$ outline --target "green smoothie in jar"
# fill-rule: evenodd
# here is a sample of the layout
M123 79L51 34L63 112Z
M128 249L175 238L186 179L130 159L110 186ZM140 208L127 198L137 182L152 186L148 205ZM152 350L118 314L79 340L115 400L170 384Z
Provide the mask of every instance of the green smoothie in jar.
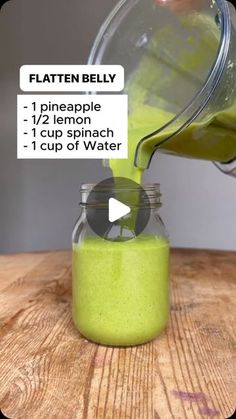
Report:
M128 346L140 344L154 339L165 327L168 321L169 303L169 288L168 271L169 245L167 240L150 236L141 235L135 239L124 242L112 242L99 238L89 238L80 245L74 245L73 250L73 315L74 323L82 334L89 340L102 344L120 346Z

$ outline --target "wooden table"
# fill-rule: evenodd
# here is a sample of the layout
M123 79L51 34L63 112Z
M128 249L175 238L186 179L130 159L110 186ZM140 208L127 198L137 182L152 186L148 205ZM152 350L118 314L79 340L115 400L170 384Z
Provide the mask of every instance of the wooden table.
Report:
M67 251L0 256L0 407L5 415L13 419L74 419L112 418L155 419L227 418L231 416L235 408L236 371L235 364L235 334L236 252L173 250L172 255L172 304L171 317L168 330L152 343L134 348L107 348L88 342L74 329L71 318L71 254Z

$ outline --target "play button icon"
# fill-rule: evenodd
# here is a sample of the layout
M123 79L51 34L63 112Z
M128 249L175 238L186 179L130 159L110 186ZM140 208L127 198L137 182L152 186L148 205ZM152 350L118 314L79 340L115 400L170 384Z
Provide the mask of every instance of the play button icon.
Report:
M116 221L127 215L131 212L131 208L114 198L110 198L109 201L109 214L108 218L111 223L112 223Z
M106 240L113 241L125 241L133 239L143 232L149 220L150 214L150 203L146 191L137 183L129 179L120 177L106 179L95 185L84 185L87 189L84 193L82 188L82 205L85 209L87 222L95 234Z

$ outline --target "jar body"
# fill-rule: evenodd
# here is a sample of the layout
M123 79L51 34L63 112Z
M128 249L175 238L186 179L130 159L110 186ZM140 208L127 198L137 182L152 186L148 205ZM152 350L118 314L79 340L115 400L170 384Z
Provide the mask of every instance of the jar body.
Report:
M86 210L84 209L76 225L73 235L73 319L76 327L87 339L101 344L119 346L130 346L144 343L156 338L167 325L169 309L169 245L163 224L156 211L152 209L152 215L144 232L138 236L128 241L109 241L95 235L90 229L86 221Z

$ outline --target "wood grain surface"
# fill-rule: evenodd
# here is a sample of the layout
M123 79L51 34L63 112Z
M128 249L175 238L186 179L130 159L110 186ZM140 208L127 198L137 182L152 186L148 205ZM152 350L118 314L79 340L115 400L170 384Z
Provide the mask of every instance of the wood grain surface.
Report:
M0 256L0 407L5 415L12 419L61 419L91 419L95 418L118 419L168 419L229 418L235 409L236 370L235 355L236 256L235 252L223 252L184 250L174 250L171 257L172 303L171 317L167 331L152 343L134 348L106 348L89 342L80 336L73 326L71 318L71 252L56 252Z

